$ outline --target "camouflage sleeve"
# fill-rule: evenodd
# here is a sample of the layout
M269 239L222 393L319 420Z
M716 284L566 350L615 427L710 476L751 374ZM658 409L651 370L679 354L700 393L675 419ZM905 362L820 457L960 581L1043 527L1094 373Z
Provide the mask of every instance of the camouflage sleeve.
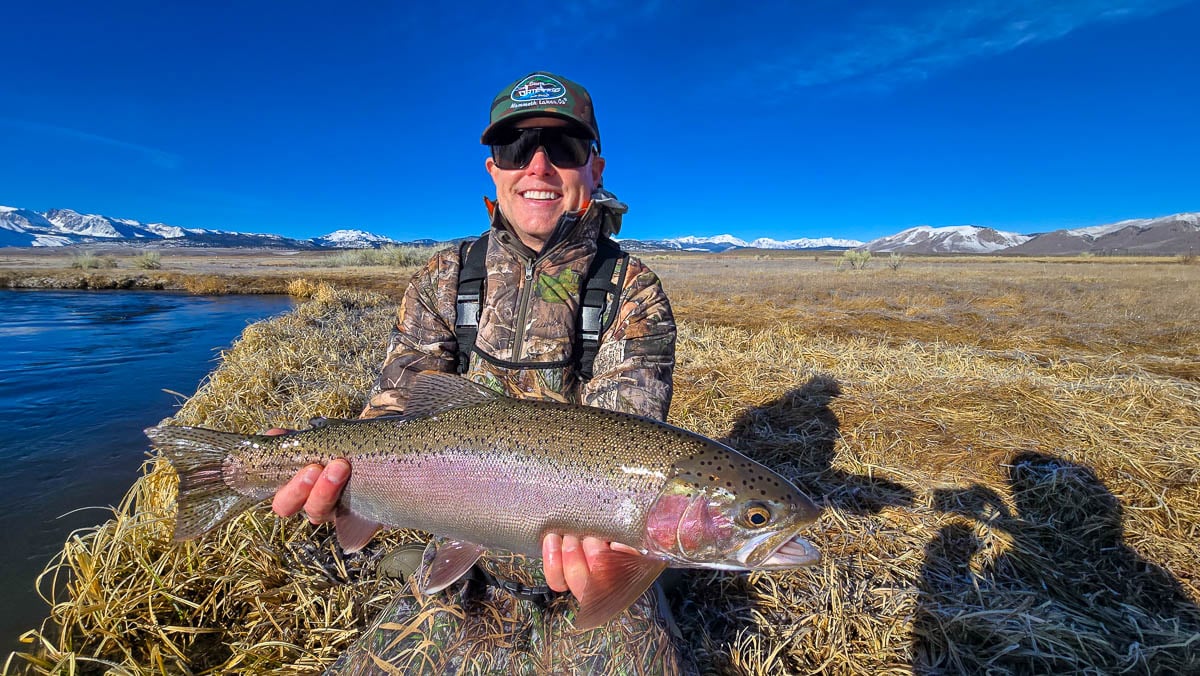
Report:
M593 369L594 377L583 388L582 404L631 413L661 420L666 420L672 395L672 375L675 362L676 327L669 301L657 275L637 258L630 256L615 320L602 338Z
M386 354L379 377L366 407L360 417L368 418L404 411L412 376L423 370L452 372L456 364L457 344L453 326L456 312L456 290L460 263L457 249L447 249L434 255L424 268L416 273L410 282L399 307L397 321L391 332Z

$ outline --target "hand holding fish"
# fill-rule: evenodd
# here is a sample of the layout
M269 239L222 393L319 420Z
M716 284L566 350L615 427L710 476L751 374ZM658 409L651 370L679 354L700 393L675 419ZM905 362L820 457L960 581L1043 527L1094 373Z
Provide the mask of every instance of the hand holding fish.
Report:
M570 589L579 600L575 628L592 628L609 621L641 595L667 566L727 570L783 570L816 563L819 553L798 533L817 519L821 509L785 478L721 443L658 421L592 407L507 398L454 375L424 373L414 380L412 400L406 414L351 421L324 421L295 434L243 435L200 428L161 426L145 431L180 476L175 541L197 538L268 497L281 515L305 510L314 523L333 518L341 546L349 553L361 549L381 527L410 527L441 536L423 593L437 593L462 577L485 551L497 548L544 559L547 580L554 589Z
M333 460L326 466L311 464L304 467L286 484L276 492L272 501L272 510L280 516L289 517L304 511L311 524L316 525L334 521L335 509L343 488L348 481L351 469L347 460L339 458ZM295 431L281 428L272 428L263 434L267 436L277 436Z
M330 462L328 466L313 464L303 468L275 494L271 507L279 516L290 517L303 510L313 525L334 521L336 503L350 475L349 462L339 458ZM604 549L624 549L634 554L636 550L619 543L609 543L601 539L592 537L579 538L575 536L550 533L544 537L542 544L544 572L548 585L557 592L572 591L578 598L589 581L591 564ZM269 437L285 434L293 430L274 428L263 433Z
M585 589L594 576L590 573L607 550L623 551L632 554L638 554L637 550L620 543L611 543L595 537L579 538L573 535L562 536L551 532L543 538L542 549L544 573L548 586L559 592L570 590L577 598L581 598Z

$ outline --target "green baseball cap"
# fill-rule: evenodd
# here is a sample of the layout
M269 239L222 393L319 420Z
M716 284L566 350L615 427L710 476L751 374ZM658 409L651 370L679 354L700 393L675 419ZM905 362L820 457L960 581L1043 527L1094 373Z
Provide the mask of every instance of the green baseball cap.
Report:
M491 108L490 123L481 136L481 143L487 145L497 129L523 118L542 116L560 117L577 123L592 134L599 151L600 139L591 97L582 86L568 79L543 71L539 71L527 75L501 90L494 99Z

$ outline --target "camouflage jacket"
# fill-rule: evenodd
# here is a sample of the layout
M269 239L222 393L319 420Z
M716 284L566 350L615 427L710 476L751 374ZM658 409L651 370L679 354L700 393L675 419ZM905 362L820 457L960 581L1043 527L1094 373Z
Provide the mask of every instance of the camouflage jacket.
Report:
M676 330L670 304L657 276L636 257L629 256L619 299L609 311L617 314L602 338L590 381L582 384L573 371L581 282L596 252L596 239L612 214L594 200L580 213L565 215L540 255L523 245L491 201L492 221L486 256L487 277L475 348L466 375L471 380L513 397L572 402L626 412L664 420L671 400ZM411 376L422 370L456 371L457 343L455 332L457 283L461 262L458 248L438 252L413 278L403 298L377 385L363 414L366 418L404 410ZM623 275L620 264L614 274L614 282Z

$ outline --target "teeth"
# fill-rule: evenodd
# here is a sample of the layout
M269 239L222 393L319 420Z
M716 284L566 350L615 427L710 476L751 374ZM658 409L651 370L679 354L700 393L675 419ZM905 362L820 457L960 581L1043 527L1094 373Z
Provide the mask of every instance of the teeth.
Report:
M548 191L532 191L524 191L521 195L527 199L542 200L552 200L558 197L556 193Z

